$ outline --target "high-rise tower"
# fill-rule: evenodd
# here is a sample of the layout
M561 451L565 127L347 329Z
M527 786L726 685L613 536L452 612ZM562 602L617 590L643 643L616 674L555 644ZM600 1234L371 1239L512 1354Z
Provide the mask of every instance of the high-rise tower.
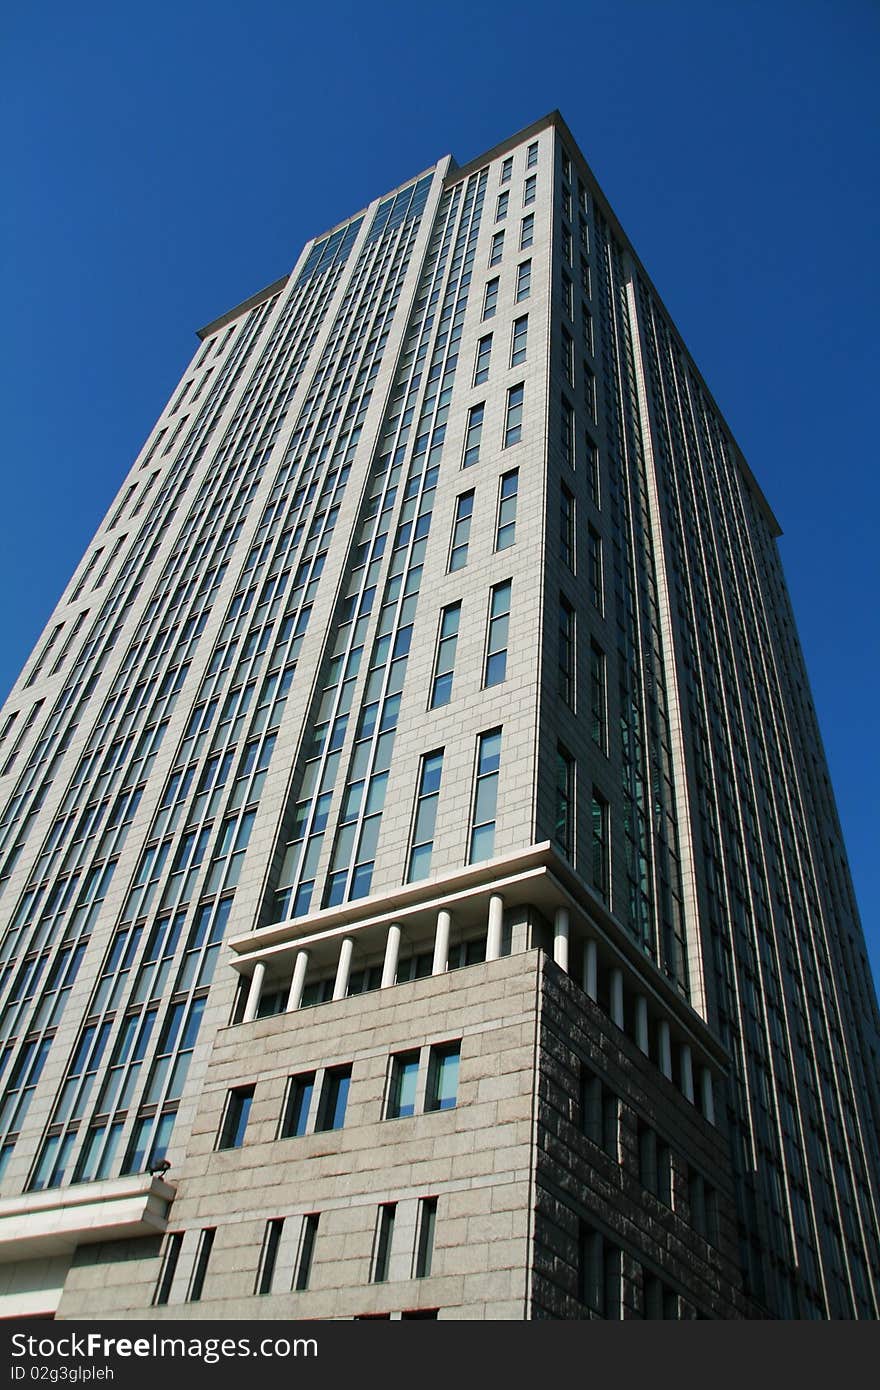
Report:
M306 247L290 275L212 323L39 641L0 718L0 967L0 1237L5 1313L73 1317L877 1317L878 1312L878 1014L827 771L775 543L778 526L714 402L562 120L554 113L461 169L449 158Z

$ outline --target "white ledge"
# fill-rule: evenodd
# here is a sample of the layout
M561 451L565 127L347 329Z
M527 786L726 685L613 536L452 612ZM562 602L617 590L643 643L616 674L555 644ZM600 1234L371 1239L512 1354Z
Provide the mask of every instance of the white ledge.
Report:
M24 1194L0 1200L0 1263L8 1263L69 1253L82 1244L162 1234L166 1228L169 1209L177 1191L173 1186L149 1174L139 1174L106 1182L79 1184L68 1188Z

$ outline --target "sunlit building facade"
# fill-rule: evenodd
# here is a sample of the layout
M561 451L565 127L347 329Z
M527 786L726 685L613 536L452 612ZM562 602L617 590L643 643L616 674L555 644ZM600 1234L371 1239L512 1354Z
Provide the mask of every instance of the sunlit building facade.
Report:
M67 588L0 715L0 1312L69 1318L876 1318L878 1309L878 1012L833 797L778 554L776 520L658 296L557 112L461 168L449 157L306 246L290 274L211 324Z

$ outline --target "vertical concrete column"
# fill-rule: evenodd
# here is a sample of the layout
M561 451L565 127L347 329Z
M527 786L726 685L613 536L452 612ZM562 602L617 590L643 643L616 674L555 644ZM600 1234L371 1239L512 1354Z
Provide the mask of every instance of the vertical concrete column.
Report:
M569 910L564 907L558 907L555 912L554 923L554 962L567 972L569 967Z
M596 1002L598 994L598 971L597 944L594 938L587 938L584 949L583 988L589 998Z
M395 983L398 962L401 933L401 927L397 924L391 924L388 929L381 982L381 988L387 988Z
M701 1083L701 1106L703 1115L710 1124L715 1124L714 1095L712 1075L708 1067L702 1067L700 1079Z
M661 1020L658 1025L659 1066L662 1073L667 1079L672 1079L672 1059L670 1026L667 1020Z
M259 1006L266 969L264 962L257 962L254 967L248 994L243 1018L243 1022L248 1023L256 1018Z
M292 979L286 1007L286 1011L295 1011L300 1007L304 988L305 980L309 962L309 952L305 950L299 950L296 955Z
M448 968L449 943L451 927L451 914L445 910L439 910L437 917L433 962L432 967L432 975L444 974Z
M686 1099L693 1104L695 1096L694 1091L692 1056L691 1049L688 1044L681 1044L680 1051L681 1088Z
M623 975L620 968L613 968L610 973L610 1015L613 1022L623 1030L624 1023Z
M501 954L504 904L503 899L499 894L492 894L489 900L488 928L487 932L486 961L497 960Z
M351 937L345 937L342 941L332 997L334 1001L346 997L349 981L354 942Z
M649 1041L649 1031L647 998L641 994L636 997L635 1006L635 1018L636 1040L638 1047L648 1056L650 1052Z

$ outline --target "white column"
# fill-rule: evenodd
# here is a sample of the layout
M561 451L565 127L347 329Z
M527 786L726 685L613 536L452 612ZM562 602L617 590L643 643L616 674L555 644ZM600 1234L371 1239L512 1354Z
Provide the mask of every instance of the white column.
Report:
M637 995L635 1002L635 1018L636 1040L638 1046L645 1055L649 1055L649 1032L647 998L643 995Z
M486 961L500 959L502 944L503 915L504 907L503 898L497 894L492 894L489 900L489 908L486 953Z
M594 1001L597 999L598 989L598 981L597 944L594 938L587 938L584 949L584 961L583 988L588 997Z
M694 1089L691 1047L687 1044L681 1044L680 1051L681 1090L686 1099L693 1104L694 1100Z
M381 982L381 988L386 988L395 984L398 963L401 928L398 924L391 924L388 929Z
M245 1023L252 1022L256 1018L259 1006L263 984L267 968L263 962L257 962L254 967L249 988L243 1019Z
M554 962L567 972L569 967L569 910L564 907L558 907L555 912L554 923Z
M445 973L448 967L449 943L451 927L451 914L445 910L438 911L435 935L435 941L432 968L432 975L439 975Z
M701 1072L701 1095L702 1113L710 1124L715 1124L714 1098L712 1075L708 1067L702 1067Z
M309 961L309 952L301 949L296 955L293 974L286 1007L286 1011L294 1011L300 1007Z
M672 1062L670 1026L667 1020L661 1020L658 1025L659 1066L662 1073L667 1079L672 1079Z
M342 941L332 997L334 1001L344 998L347 994L353 950L353 941L351 937L345 937Z
M610 1014L613 1022L622 1029L624 1024L623 974L619 968L613 968L610 973Z

